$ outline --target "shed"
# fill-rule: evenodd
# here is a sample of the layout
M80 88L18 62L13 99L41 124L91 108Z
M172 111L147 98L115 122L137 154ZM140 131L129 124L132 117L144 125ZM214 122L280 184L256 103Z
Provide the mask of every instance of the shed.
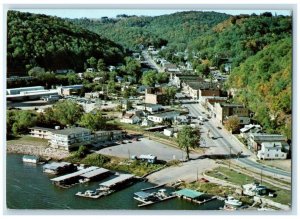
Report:
M201 196L205 194L206 193L199 192L194 190L188 189L184 189L180 190L173 193L179 197L181 197L193 199L199 198Z

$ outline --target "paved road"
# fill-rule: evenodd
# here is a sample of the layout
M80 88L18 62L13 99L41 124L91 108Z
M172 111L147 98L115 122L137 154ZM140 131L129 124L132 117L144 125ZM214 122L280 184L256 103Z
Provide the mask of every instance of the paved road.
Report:
M185 158L185 154L182 150L172 147L163 144L152 140L150 140L147 138L141 138L140 141L123 144L118 145L104 148L97 151L98 153L115 156L124 158L128 158L132 156L133 155L150 154L157 156L158 159L161 160L169 161L175 159L180 160ZM196 158L200 156L200 154L195 153L191 153L190 156L192 158Z
M247 158L239 158L237 161L247 166L250 166L259 170L263 170L264 173L268 173L276 176L291 177L291 173L289 172L263 165L252 160L255 158L253 154L246 149L242 144L238 142L229 134L224 130L219 130L215 122L211 118L208 122L204 122L204 131L209 129L213 136L218 138L215 140L215 146L214 153L223 154L228 154L233 153L235 154L243 150L243 154L250 156ZM199 116L204 114L201 112L208 112L199 104L185 104L185 106L189 108L190 114L194 116Z
M159 72L163 72L163 68L156 64L154 60L151 58L147 52L148 51L143 51L142 54L145 60L146 61L147 61L150 67L157 70Z

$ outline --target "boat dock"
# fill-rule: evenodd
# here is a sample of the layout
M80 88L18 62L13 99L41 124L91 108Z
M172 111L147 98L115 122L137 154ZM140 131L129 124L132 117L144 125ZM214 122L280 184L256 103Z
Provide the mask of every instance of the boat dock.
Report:
M189 201L200 205L216 199L219 197L215 196L214 196L207 199L201 201L197 199L201 197L207 195L204 193L189 189L183 189L172 193L178 197Z
M104 177L108 176L108 175L110 171L106 169L93 166L86 168L78 171L76 172L61 176L51 179L51 180L54 184L63 188L68 188L72 186L81 182L86 182L96 178Z
M165 193L166 191L165 189L161 189L157 192L152 193L142 192L144 191L134 193L135 196L134 199L142 203L143 204L139 204L138 207L142 207L147 206L160 202L175 198L177 196L175 195L170 195Z
M134 178L134 175L130 174L121 174L116 177L112 179L105 182L99 184L101 188L102 187L109 188L109 189L117 187L119 187L123 184Z

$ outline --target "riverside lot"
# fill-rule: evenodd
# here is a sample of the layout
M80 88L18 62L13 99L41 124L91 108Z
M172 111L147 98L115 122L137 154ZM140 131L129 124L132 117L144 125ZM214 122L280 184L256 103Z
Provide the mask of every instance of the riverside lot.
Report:
M98 150L97 153L102 153L100 154L115 156L124 158L128 158L134 155L149 154L155 155L160 160L168 161L185 159L185 152L184 152L177 148L173 147L154 141L147 138L142 138L138 140L140 141L126 141L122 144L120 144L113 146L108 147ZM192 153L190 153L190 157L191 159L196 158L200 156L200 154Z

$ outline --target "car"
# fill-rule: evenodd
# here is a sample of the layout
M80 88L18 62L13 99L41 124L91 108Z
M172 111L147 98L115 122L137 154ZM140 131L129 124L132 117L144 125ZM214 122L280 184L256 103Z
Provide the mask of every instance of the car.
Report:
M216 128L221 129L223 129L219 126Z

